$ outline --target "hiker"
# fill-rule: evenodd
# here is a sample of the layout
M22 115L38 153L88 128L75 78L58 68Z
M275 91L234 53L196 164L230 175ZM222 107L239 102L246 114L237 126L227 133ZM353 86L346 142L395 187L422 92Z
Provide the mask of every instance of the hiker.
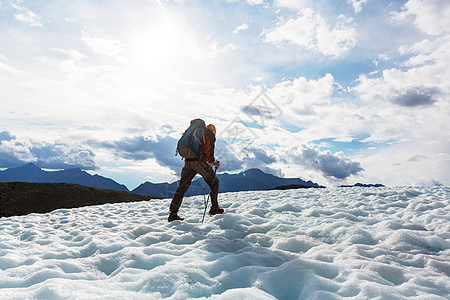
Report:
M185 220L178 215L178 211L184 196L196 174L200 174L203 178L210 188L210 194L212 206L209 212L210 215L221 214L225 211L219 207L217 198L218 196L219 184L219 180L212 168L211 165L217 169L220 165L220 163L214 159L214 152L216 128L213 124L208 124L204 130L204 133L199 148L200 158L185 158L185 164L181 172L181 178L177 189L170 204L170 214L168 218L169 222L176 220ZM199 121L198 119L191 121L191 127L194 122ZM204 122L200 120L203 124L204 127Z

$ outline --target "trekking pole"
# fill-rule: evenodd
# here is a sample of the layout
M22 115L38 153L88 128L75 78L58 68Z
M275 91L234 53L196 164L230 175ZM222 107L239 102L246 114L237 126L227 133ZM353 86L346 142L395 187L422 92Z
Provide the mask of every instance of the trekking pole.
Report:
M208 204L209 200L210 194L209 194L207 199L205 203L204 201L205 204L205 207L202 219L202 222L203 224L204 220ZM218 167L215 167L214 176L215 179L217 168ZM205 195L205 188L204 190L204 197ZM204 185L204 180L203 183Z
M207 205L205 191L205 181L202 177L203 181L203 185L204 199L204 206L206 207ZM203 224L203 219L202 222ZM206 208L204 209L206 210Z

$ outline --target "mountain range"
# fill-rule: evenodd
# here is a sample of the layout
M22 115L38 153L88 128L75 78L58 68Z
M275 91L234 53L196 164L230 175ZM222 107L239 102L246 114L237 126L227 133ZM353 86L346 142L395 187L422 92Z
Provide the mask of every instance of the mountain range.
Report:
M249 191L268 190L276 188L280 186L297 185L301 185L307 187L313 187L317 188L323 187L311 181L304 181L298 178L281 178L264 172L258 169L251 169L237 174L231 174L225 173L221 174L217 174L220 183L219 188L219 193L228 192ZM172 198L178 186L179 181L172 183L163 183L155 184L147 181L136 188L131 192L138 194L149 196L168 198ZM187 196L199 195L203 194L203 179L200 177L192 182L191 186L186 193ZM209 187L205 182L205 193L209 193Z
M112 179L97 175L92 175L78 168L69 169L58 171L44 171L33 163L29 163L23 166L7 169L0 172L0 182L64 183L69 183L82 185L95 188L106 189L129 192L129 189L124 185L118 183ZM304 181L299 178L281 178L264 172L258 169L250 169L246 171L236 174L217 174L220 182L219 192L232 192L245 191L268 190L283 186L323 187L311 181ZM156 183L146 182L131 191L133 193L148 196L167 198L171 198L178 187L179 181L171 183ZM200 195L204 193L203 184L203 179L200 177L193 181L189 189L186 194L186 196ZM205 183L205 192L209 194L209 187Z
M97 175L92 175L78 168L74 168L58 171L44 171L33 163L29 163L23 166L12 168L10 168L0 172L0 182L19 182L42 183L65 183L78 184L90 187L129 192L128 188L124 185L120 184L109 178Z

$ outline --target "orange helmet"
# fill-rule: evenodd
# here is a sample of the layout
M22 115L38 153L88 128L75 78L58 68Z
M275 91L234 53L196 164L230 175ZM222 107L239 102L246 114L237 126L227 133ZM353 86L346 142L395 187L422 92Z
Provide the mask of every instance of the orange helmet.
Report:
M216 129L214 125L212 124L208 124L207 127L209 129L215 134L216 134Z

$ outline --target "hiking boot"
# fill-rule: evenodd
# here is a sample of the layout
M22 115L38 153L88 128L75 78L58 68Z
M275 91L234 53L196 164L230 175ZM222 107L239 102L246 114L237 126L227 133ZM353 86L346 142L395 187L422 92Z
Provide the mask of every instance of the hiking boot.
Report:
M218 207L211 207L211 208L209 212L210 215L222 214L225 211L222 208Z
M183 218L182 218L176 214L170 213L169 217L168 218L168 222L173 222L171 221L177 220L181 221L185 219Z

